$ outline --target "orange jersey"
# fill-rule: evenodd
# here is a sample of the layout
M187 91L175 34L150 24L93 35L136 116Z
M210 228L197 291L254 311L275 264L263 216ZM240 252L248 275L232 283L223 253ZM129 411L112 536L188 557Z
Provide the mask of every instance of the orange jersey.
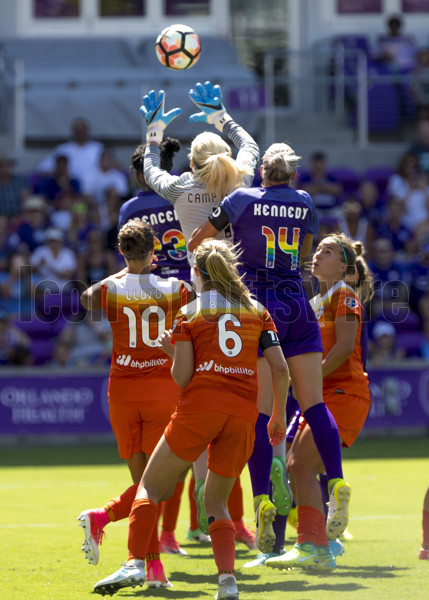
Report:
M101 304L111 325L113 336L113 343L109 387L109 401L132 400L139 401L156 397L156 391L165 387L166 397L170 388L177 387L171 377L170 371L172 360L159 348L157 340L164 330L172 327L174 317L180 308L189 301L191 294L190 286L175 278L165 279L152 274L140 275L127 273L108 277L103 283L101 289Z
M366 398L369 397L368 375L363 368L361 357L361 329L364 310L359 298L354 290L342 281L338 281L323 297L319 294L310 301L314 310L320 326L324 350L323 357L325 357L336 343L335 320L339 317L346 315L355 315L358 320L358 329L352 354L332 373L324 378L324 390L330 391L334 389L342 390L346 393Z
M255 424L258 413L256 405L257 391L257 356L261 335L266 331L269 338L273 340L273 345L279 345L275 326L267 310L256 301L252 301L254 308L253 312L241 306L232 305L216 291L212 290L203 293L195 300L181 310L177 316L173 331L173 341L192 341L194 353L194 373L190 382L183 391L179 407L179 411L212 410L246 418Z

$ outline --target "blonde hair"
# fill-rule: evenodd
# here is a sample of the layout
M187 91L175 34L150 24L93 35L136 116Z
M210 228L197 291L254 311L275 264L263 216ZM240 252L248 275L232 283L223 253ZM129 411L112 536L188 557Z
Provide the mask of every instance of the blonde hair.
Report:
M245 175L253 175L253 170L245 165L241 165L232 157L230 146L217 134L210 132L203 132L195 137L191 144L189 158L192 162L196 179L203 183L207 191L216 195L221 200L228 194L241 185Z
M237 251L237 246L223 240L210 239L202 242L197 248L194 253L194 257L204 283L209 281L213 287L232 304L241 305L248 309L253 311L254 307L251 301L252 297L250 291L243 282L238 270L240 252Z
M364 256L366 251L362 242L353 240L343 233L335 233L328 236L336 240L340 247L340 260L347 265L345 272L345 278L356 273L358 276L357 281L352 284L363 303L367 302L371 297L373 293L373 278L370 270Z
M289 182L295 171L301 158L300 156L296 155L294 150L287 143L273 143L266 151L262 158L262 164L264 168L264 177L270 181L283 182Z

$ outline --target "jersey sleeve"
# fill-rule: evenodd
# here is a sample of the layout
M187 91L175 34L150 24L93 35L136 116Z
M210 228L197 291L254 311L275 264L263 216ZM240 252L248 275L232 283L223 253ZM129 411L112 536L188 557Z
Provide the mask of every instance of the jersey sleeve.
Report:
M179 311L176 316L175 320L173 324L172 333L173 342L182 341L192 341L191 331L191 327L187 320L186 315L181 311Z
M195 294L195 292L191 284L184 281L181 281L180 291L181 301L181 306L185 306L185 305L190 303L194 298Z
M172 175L160 167L160 153L159 146L155 144L148 144L145 151L144 160L144 176L147 183L156 193L174 205L181 193L183 180L189 177L188 173L178 176Z
M233 121L229 121L225 126L225 132L237 148L238 152L236 159L237 162L245 165L254 172L259 158L259 147L255 140L239 125ZM244 177L243 184L246 187L251 187L253 180L253 173Z
M333 297L331 303L335 320L336 319L345 315L355 315L360 322L363 317L363 308L356 294L353 290L346 288L341 288Z
M280 342L277 333L277 329L274 323L270 314L266 308L263 308L262 315L262 331L259 340L259 345L262 351L266 349L273 346L280 346Z
M310 217L309 228L308 233L314 235L318 232L319 228L319 220L317 211L313 201L311 197L308 193L303 190L297 190L304 199L308 207L309 207L311 216Z
M103 310L107 315L107 295L108 287L106 283L101 284L100 295L100 303Z
M208 219L211 224L219 231L223 230L230 222L228 214L221 204L209 215Z

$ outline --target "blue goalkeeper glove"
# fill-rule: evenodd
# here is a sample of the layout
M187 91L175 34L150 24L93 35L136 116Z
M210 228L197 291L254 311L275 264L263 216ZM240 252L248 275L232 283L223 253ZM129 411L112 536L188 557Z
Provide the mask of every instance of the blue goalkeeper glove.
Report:
M143 105L139 108L146 121L148 126L146 138L147 143L153 142L162 143L164 131L168 124L182 112L182 108L175 108L164 114L165 94L164 90L160 90L157 97L156 91L152 90L143 97Z
M225 123L232 120L231 116L227 114L225 107L222 102L222 93L219 85L213 86L211 82L207 81L204 85L196 82L195 89L190 89L188 93L189 97L202 112L192 114L189 118L189 122L200 122L212 124L222 133Z

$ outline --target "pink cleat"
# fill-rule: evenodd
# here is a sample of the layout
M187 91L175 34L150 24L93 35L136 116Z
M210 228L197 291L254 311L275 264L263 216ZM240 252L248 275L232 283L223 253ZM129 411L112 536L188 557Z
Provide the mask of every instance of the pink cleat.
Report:
M90 565L97 565L99 561L99 551L98 546L100 545L105 534L104 529L105 525L110 521L105 519L107 515L105 509L90 509L82 512L77 518L80 526L84 529L85 539L82 545L81 550L85 553L85 557Z
M256 551L257 547L254 534L247 528L242 520L234 523L236 533L235 538L236 543L241 542L247 545L248 548Z
M187 552L182 548L181 548L179 544L175 538L173 531L169 532L162 530L161 535L159 540L160 552L170 554L176 554L186 556Z
M161 587L166 588L172 588L173 586L168 580L165 575L163 567L161 560L158 559L154 560L148 560L146 563L146 584L148 588L157 588Z

